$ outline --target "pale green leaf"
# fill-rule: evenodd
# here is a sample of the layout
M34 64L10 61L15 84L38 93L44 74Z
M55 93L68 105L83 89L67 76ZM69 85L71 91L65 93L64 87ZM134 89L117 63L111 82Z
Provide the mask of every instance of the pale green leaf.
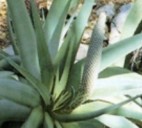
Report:
M32 13L34 24L36 35L37 41L37 45L39 60L40 67L41 77L42 82L48 87L48 89L52 88L50 87L53 75L53 66L51 58L48 47L47 46L45 37L42 27L39 15L37 9L33 0L31 1Z
M80 41L81 37L86 25L87 25L87 20L88 22L89 15L91 12L91 8L93 4L93 2L92 0L90 1L86 1L83 6L82 9L79 14L77 19L73 24L66 38L59 51L59 52L56 57L55 64L57 65L61 63L61 69L62 71L60 83L59 85L55 86L55 91L57 97L61 92L61 91L65 89L69 74L70 68L71 68L74 61L75 61L75 57ZM86 16L85 21L83 17L83 16ZM63 66L63 70L62 68Z
M39 91L39 93L42 97L46 105L49 104L50 100L50 99L49 95L50 97L49 91L46 86L45 86L41 83L42 82L37 79L32 75L25 69L22 67L21 67L18 65L13 61L9 59L7 59L7 60L11 66L13 66L18 72L24 76L27 81L29 81L29 82L33 88L37 90L38 93Z
M71 66L71 60L73 49L73 43L72 41L69 49L69 50L67 54L67 58L65 62L65 66L64 67L63 72L58 85L56 87L55 85L54 93L55 91L55 96L58 97L60 93L64 90L65 90L68 78L70 71L69 73Z
M117 96L129 94L141 94L142 92L142 76L137 74L138 73L127 73L129 74L125 74L117 75L105 78L98 79L96 82L96 85L93 86L95 86L93 92L91 97L90 95L90 99L94 99L101 98L108 96Z
M31 127L35 128L39 128L42 122L43 118L43 111L41 106L37 106L39 107L35 107L31 112L29 116L25 122L22 126L21 128L33 128Z
M5 98L21 104L26 105L32 107L34 107L38 105L39 103L40 105L40 96L37 91L34 90L34 89L27 85L18 81L10 79L3 78L1 79L0 80L0 96L4 97Z
M9 71L0 71L0 79L3 78L10 78L15 74L13 72Z
M77 121L81 121L90 119L100 116L104 114L113 112L115 110L120 108L124 105L140 97L142 95L137 95L139 96L136 96L127 100L124 101L117 104L108 103L99 101L97 105L96 106L96 102L91 103L87 103L83 105L81 105L75 109L69 114L61 114L53 113L54 117L59 120L64 122Z
M67 37L66 37L64 42L59 50L59 51L56 57L55 62L56 65L60 64L65 58L64 58L67 51L70 43L72 39L73 41L74 39L74 46L72 58L74 58L73 60L74 62L75 56L76 55L80 42L80 40L85 28L87 25L88 19L92 9L93 4L93 0L88 0L90 1L85 1L85 4L84 2L82 9L81 7L80 13L79 13L77 18L74 23L73 23L71 28L68 32ZM84 18L85 16L85 20Z
M65 19L67 15L67 13L69 9L70 3L72 1L68 0L64 1L60 0L54 0L52 4L48 14L45 22L44 29L45 33L46 41L48 44L50 52L50 53L53 61L57 53L58 47L60 42L60 38L64 23L65 23Z
M2 54L0 50L0 57L2 57L2 59L0 61L0 68L1 70L6 69L4 70L9 69L11 69L11 65L7 62L7 58L8 58L14 61L15 63L20 64L21 62L20 58L17 56L8 56L6 55L4 59L4 55L3 52Z
M78 123L62 123L63 127L64 128L83 128L81 127L80 127Z
M124 74L129 73L133 73L129 70L121 67L109 67L107 68L101 72L99 74L99 78L105 78L116 75Z
M16 120L14 119L24 120L29 114L31 110L27 107L25 106L23 106L19 104L17 104L11 101L3 99L1 99L0 102L0 118L1 122L3 119L3 121L8 120Z
M109 46L105 48L104 49L102 54L102 58L100 71L101 71L107 67L111 65L115 62L119 60L120 58L124 57L129 53L141 47L142 47L142 34L137 34L139 35L136 35L132 37L128 38L124 40L119 41L119 42Z
M138 126L137 126L133 123L127 119L123 117L119 116L117 116L105 114L106 115L103 115L99 117L96 118L96 119L107 126L111 128L127 128L125 127L132 128L138 128Z
M22 58L22 63L25 68L34 76L39 79L40 77L38 58L37 49L36 39L34 30L28 13L26 8L25 5L24 1L18 0L7 0L8 5L11 16L12 21L16 35L16 37L18 40L18 46L21 58Z
M125 39L132 36L135 32L138 26L142 19L142 14L141 16L142 8L142 1L140 0L136 0L133 4L133 5L129 13L125 22L123 26L123 29L121 35L121 39Z
M117 115L119 115L127 118L141 120L142 118L142 111L140 108L139 110L137 109L126 107L121 107L123 108L116 109L116 110L112 112L112 114Z

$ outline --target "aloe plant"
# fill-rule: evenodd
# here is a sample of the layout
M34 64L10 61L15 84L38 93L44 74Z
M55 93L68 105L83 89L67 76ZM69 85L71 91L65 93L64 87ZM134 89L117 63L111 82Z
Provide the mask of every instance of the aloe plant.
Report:
M0 114L1 128L9 121L13 122L16 121L22 123L17 127L28 128L67 128L69 127L82 128L87 126L89 128L96 127L100 128L105 126L112 127L116 127L114 123L109 123L107 119L108 118L115 121L122 121L124 125L119 125L119 128L128 126L138 128L133 122L133 120L141 121L142 117L142 113L141 109L136 109L134 110L128 106L122 107L125 104L130 102L137 103L137 108L141 107L138 100L141 96L142 78L140 75L119 67L114 67L106 68L118 59L125 56L130 52L142 46L142 34L138 34L132 37L130 37L104 49L102 47L103 40L104 38L105 24L107 17L104 11L101 13L92 34L87 57L75 63L76 56L81 38L91 12L92 7L94 4L94 0L85 0L80 11L77 15L76 20L70 20L69 23L65 24L66 17L69 10L73 5L70 0L62 1L64 0L54 0L47 16L43 24L40 20L37 9L33 0L31 0L32 22L25 6L24 1L16 0L7 0L9 16L9 27L12 39L15 55L10 55L2 51L0 53L0 65L1 69L0 74ZM123 100L116 102L113 100L106 99L106 96L114 96L127 95L128 97ZM139 0L134 4L139 5L140 0ZM74 2L79 2L74 0Z

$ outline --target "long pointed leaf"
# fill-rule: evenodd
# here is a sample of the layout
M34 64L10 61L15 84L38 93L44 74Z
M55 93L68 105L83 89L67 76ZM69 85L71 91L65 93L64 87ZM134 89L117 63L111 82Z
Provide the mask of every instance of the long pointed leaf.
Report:
M66 52L67 52L70 41L70 40L74 40L74 46L72 58L72 61L74 61L76 54L77 51L80 43L81 37L86 26L88 21L89 15L91 12L94 1L92 0L88 0L90 1L85 0L85 2L76 20L73 24L70 30L67 35L67 37L66 37L64 42L59 50L59 51L56 57L55 62L56 65L60 64L64 59ZM86 17L84 20L84 16Z
M39 61L41 73L41 77L42 81L46 86L47 84L48 89L52 88L50 87L53 75L53 66L51 58L48 47L47 46L45 37L42 27L39 15L35 4L33 0L31 0L32 14L34 22L35 29L36 33L38 50Z
M100 71L101 71L112 64L118 60L122 57L124 57L129 53L141 47L142 47L142 34L137 34L139 35L136 35L127 39L120 41L119 42L105 48L104 47L102 58Z
M132 36L136 30L138 26L142 19L142 15L141 14L142 10L141 6L142 8L142 4L141 0L136 0L133 4L133 5L130 11L124 24L121 36L121 39L124 39Z
M30 18L26 9L25 4L23 0L7 0L8 5L10 13L11 13L12 22L14 27L15 33L16 31L16 36L18 40L18 45L20 53L20 55L22 59L22 63L25 68L34 76L39 79L40 78L38 58L37 54L37 50L36 39L32 24L31 23ZM18 12L17 10L18 8Z
M27 120L25 122L22 126L21 128L33 128L31 127L35 128L39 128L40 124L41 125L43 118L43 111L41 106L37 106L39 107L34 108L31 113Z
M29 82L33 88L35 88L39 93L42 97L46 105L49 104L50 100L49 90L40 82L41 81L37 79L26 70L22 67L17 64L13 61L11 59L7 58L3 55L3 58L6 58L9 64L12 66L20 73L25 77L28 82L29 80Z
M52 4L47 17L44 28L46 37L46 41L48 44L51 55L53 59L56 55L60 41L61 32L63 27L64 23L69 7L71 1L69 0L64 1L60 0L54 0Z
M101 72L99 74L99 78L105 78L113 76L118 75L129 73L131 73L133 72L129 70L121 67L109 67L107 68Z
M133 123L127 119L123 117L119 116L117 116L105 114L106 115L101 116L96 119L97 120L109 127L112 128L127 128L125 127L134 128L138 128L138 126L137 126Z
M57 94L54 94L58 97L60 93L64 90L65 90L67 84L68 78L70 72L71 64L71 60L73 49L74 43L73 42L69 42L71 43L70 46L69 50L67 54L67 58L65 62L65 64L62 75L61 74L61 78L59 82L59 85L55 86L55 93Z
M136 109L132 109L134 108L130 109L126 107L127 108L123 107L122 108L116 109L116 110L112 112L112 114L117 115L119 115L127 118L141 120L142 118L142 112L140 108L140 110Z
M4 58L0 60L0 69L10 69L11 67L9 63L7 62L6 58ZM10 57L6 57L12 59L15 63L20 64L20 60L21 61L19 57L17 56L8 56ZM2 57L3 56L0 52L0 56Z
M72 113L68 114L64 114L60 115L62 114L53 113L53 116L57 119L63 122L77 121L81 121L87 119L85 120L97 117L104 114L109 113L117 109L118 109L124 105L134 100L135 99L139 98L142 95L137 95L139 96L136 96L128 100L126 100L120 103L112 105L110 105L106 107L103 106L102 110L99 106L99 109L95 111L95 109L94 111L95 105L94 108L91 107L86 104L87 105L82 105L84 106L82 109L82 106L80 106L73 111ZM96 104L91 104L94 105ZM89 108L91 109L88 109Z
M129 74L125 74L113 76L106 78L98 79L95 87L91 96L90 97L91 99L95 99L104 97L109 96L114 96L130 94L141 94L142 92L142 77L139 75L135 73L127 73Z

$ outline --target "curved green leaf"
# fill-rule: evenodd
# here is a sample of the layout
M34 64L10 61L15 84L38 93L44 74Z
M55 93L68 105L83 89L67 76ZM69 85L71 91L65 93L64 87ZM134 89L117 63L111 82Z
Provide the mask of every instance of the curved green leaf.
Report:
M65 58L64 58L67 51L70 43L73 39L74 42L74 45L72 59L74 61L78 48L80 43L81 37L88 22L88 19L91 12L94 1L92 0L88 0L90 1L85 0L85 2L82 7L79 14L78 15L77 19L75 21L72 25L71 29L69 30L66 38L65 39L65 40L62 45L61 48L60 48L55 60L55 64L57 65L61 63ZM85 20L84 18L85 16Z
M64 1L60 0L54 0L52 4L48 14L45 22L44 29L45 33L46 41L48 44L50 52L52 59L54 59L57 53L59 44L60 42L60 38L64 23L65 23L65 19L68 11L69 10L70 2L72 1L68 0Z
M80 127L81 128L105 128L105 126L101 123L98 121L94 119L90 120L89 120L78 122Z
M140 108L139 110L137 109L126 107L121 107L123 108L116 109L116 110L112 112L112 114L117 115L119 115L127 118L141 120L142 118L142 111Z
M26 105L32 107L34 107L40 104L40 97L37 91L34 90L34 89L27 85L18 81L10 79L3 78L1 79L0 80L0 96L4 97L5 98L21 104Z
M42 84L40 80L37 79L24 68L15 63L14 61L9 58L5 58L7 57L3 55L3 59L4 57L12 67L13 66L20 74L24 76L27 81L29 81L30 85L31 86L35 89L37 90L37 91L42 97L46 105L49 104L50 100L50 97L49 92L46 86L43 85L45 84Z
M39 15L35 4L33 0L31 0L32 14L33 19L34 23L35 30L36 34L37 41L37 45L39 60L40 67L41 77L42 82L47 86L48 90L52 88L50 87L53 80L53 75L54 71L52 62L51 57L49 52L49 48L47 46L45 37L43 29L41 23ZM55 36L54 38L56 38Z
M54 124L53 120L50 115L46 112L44 114L44 128L50 128L48 127L53 128L54 128Z
M120 67L109 67L107 68L101 72L99 74L99 78L105 78L110 77L115 75L119 75L129 73L127 74L132 73L130 70Z
M130 94L141 94L142 92L142 76L135 73L129 73L127 74L117 75L106 78L99 79L95 82L97 82L92 94L92 96L90 96L90 99L94 99L101 98L109 96L114 96Z
M116 104L111 105L111 103L99 102L99 105L98 103L96 108L96 102L90 103L85 104L80 106L75 109L69 114L63 114L53 113L53 116L57 119L63 122L81 121L91 119L102 115L108 113L110 113L120 108L124 105L140 97L141 97L141 95L137 95L139 96L136 96L132 98L131 98L128 100L126 100L117 104Z
M16 33L16 37L18 40L17 42L18 44L20 55L22 59L22 63L25 68L34 76L39 79L40 78L39 65L38 60L37 47L35 34L30 18L26 8L25 5L24 1L18 0L7 0L8 5L11 16L14 29Z
M64 128L83 128L81 127L80 127L78 123L62 123L63 127Z
M109 46L105 48L104 49L102 54L102 58L100 71L101 71L112 64L117 61L122 57L124 57L129 53L141 47L142 47L142 34L138 34L134 36L126 39L124 40L119 41L119 42Z
M106 125L107 126L111 128L127 128L125 127L132 128L138 128L138 126L137 126L133 123L127 119L123 117L119 116L117 116L105 114L106 115L102 115L102 116L96 118L96 120L100 121L101 123Z
M0 120L2 121L13 120L17 119L15 120L19 119L17 120L25 120L29 114L31 110L27 107L25 106L20 105L8 100L2 99L0 99Z
M43 112L41 106L39 106L37 107L32 110L30 115L26 121L21 128L33 128L31 127L35 128L39 128L40 124L41 125L43 118Z
M133 4L133 5L129 13L125 22L123 26L123 29L121 35L121 39L125 39L132 36L135 32L138 26L142 19L142 14L141 16L142 8L142 4L141 0L136 0Z
M9 71L0 71L0 79L3 78L10 78L15 74L13 72Z
M68 79L70 68L71 70L72 65L74 62L76 53L79 46L81 37L84 30L86 26L88 21L89 15L91 13L91 9L93 5L93 0L89 1L85 1L84 5L83 5L82 9L79 14L77 19L76 20L73 24L65 39L65 40L60 49L56 57L55 64L55 65L59 66L58 65L62 64L63 69L61 69L62 71L60 83L57 87L55 85L55 93L57 93L56 96L58 96L62 90L64 90L67 84L66 84ZM84 17L84 16L86 16L85 20Z
M0 58L1 56L2 58L0 61L0 69L10 69L11 67L12 66L8 63L6 58L8 58L12 59L15 63L20 64L21 61L19 57L17 56L9 56L4 58L4 56L1 52L0 54Z

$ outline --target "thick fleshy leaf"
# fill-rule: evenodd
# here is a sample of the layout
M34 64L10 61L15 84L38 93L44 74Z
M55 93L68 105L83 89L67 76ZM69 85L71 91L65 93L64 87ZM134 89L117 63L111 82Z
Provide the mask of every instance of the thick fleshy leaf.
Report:
M73 24L65 39L65 40L60 49L59 52L56 57L55 64L57 65L62 64L62 65L61 69L63 66L61 77L60 84L56 86L55 87L55 93L57 93L56 96L58 96L61 92L61 91L65 89L69 74L70 68L71 68L74 61L75 57L80 41L82 34L87 24L88 19L91 12L91 8L93 4L93 2L92 0L90 1L86 1L83 6L82 9L79 14L77 19ZM86 16L85 20L84 21L84 16Z
M29 116L25 122L22 126L21 128L33 128L31 127L35 128L39 128L40 124L41 125L43 118L43 111L41 106L37 106L39 107L34 108L31 112Z
M134 34L141 33L141 29L139 25L142 19L142 15L141 14L142 10L141 6L142 6L141 0L136 0L136 1L132 3L132 6L125 22L123 25L121 34L120 39L123 40L121 39L126 39L133 36ZM122 57L121 60L117 60L119 61L115 64L117 65L124 66L124 64L126 68L128 62L129 63L128 61L127 63L128 56L127 56L125 60L125 57ZM136 32L136 30L138 30L139 28L139 32Z
M107 68L101 72L99 74L99 78L105 78L110 77L115 75L119 75L129 73L133 73L129 70L121 67L109 67Z
M45 112L44 115L44 128L48 128L51 127L49 128L54 128L54 122L52 118L48 113L49 112Z
M8 58L14 61L15 63L20 64L21 62L20 58L17 56L5 56L4 58L4 54L0 52L0 57L2 57L2 59L0 61L0 69L6 69L4 70L9 69L11 69L11 65L8 63L6 58Z
M105 48L104 48L103 52L100 71L101 71L112 64L117 61L121 58L126 56L129 53L141 47L142 47L142 34L137 34L139 35L136 35L132 37L128 38L124 40L119 41L119 42L109 46Z
M18 103L32 107L34 107L38 105L39 103L40 105L40 97L37 91L34 90L34 89L27 85L18 81L10 79L3 78L1 79L0 80L0 96L1 96L7 99L14 101Z
M48 47L47 46L45 37L43 29L41 23L39 15L35 4L33 0L31 0L32 14L33 19L34 23L35 30L36 34L37 41L37 45L39 60L40 67L41 77L42 82L46 85L47 85L48 91L50 88L52 87L50 87L53 80L53 66L51 58Z
M37 47L35 33L31 22L30 19L29 15L25 6L25 5L24 1L18 0L7 0L8 5L10 14L11 15L12 21L16 35L16 37L18 40L18 46L21 58L22 58L22 63L25 68L34 76L39 79L40 78L39 65L38 60ZM18 9L19 11L16 10Z
M96 99L105 97L110 96L114 96L130 94L141 94L142 92L142 76L137 74L138 73L127 73L129 74L125 74L117 75L105 78L98 79L96 82L96 85L92 94L92 96L90 96L90 99Z
M39 94L40 94L44 101L46 105L49 104L50 100L49 90L46 88L47 87L43 85L40 80L37 79L32 75L25 69L22 67L18 65L13 61L9 59L7 59L7 60L11 66L13 66L20 74L24 76L27 81L29 81L30 85L31 86L35 89L36 89Z
M141 0L136 0L133 5L130 11L124 24L121 36L121 39L124 39L132 36L135 32L138 26L142 19L142 15L141 14L142 10L141 6L142 8L142 4Z
M67 89L72 88L73 86L74 91L77 91L79 87L79 85L81 81L82 76L84 67L84 62L83 65L81 61L78 63L74 64L69 75L69 78L67 84Z
M128 118L132 119L141 120L142 118L142 110L141 109L137 109L126 107L121 107L123 108L116 109L116 110L112 112L112 114L117 115L118 115Z
M61 114L53 113L53 116L57 119L63 122L77 121L81 121L90 119L100 116L104 114L110 113L114 111L119 109L120 108L124 105L140 97L142 95L139 95L134 97L127 100L126 100L117 104L114 104L102 101L98 101L91 103L87 103L78 107L71 112L73 113L67 114Z
M0 71L0 79L3 78L10 78L15 74L13 72L7 71Z
M90 120L89 120L78 122L78 123L80 127L81 128L105 128L105 126L101 123L98 121L94 119Z
M80 3L80 0L72 0L70 5L69 14L71 14L75 12L76 10L77 12L77 8Z
M96 118L96 119L107 126L111 128L127 128L125 127L132 128L138 128L138 126L137 126L133 123L127 119L123 117L119 116L109 115L106 114L101 116Z
M25 106L20 105L8 100L2 99L0 99L0 119L1 121L12 120L25 120L29 114L31 110L31 109Z
M64 23L65 23L65 19L68 11L69 10L70 2L72 1L68 0L64 1L60 0L54 0L52 4L48 14L45 22L44 29L45 33L46 41L48 44L50 52L52 58L53 60L55 56L56 56L58 48L60 42L60 38Z
M68 54L67 57L66 62L65 60L65 64L62 75L59 82L57 86L56 85L54 89L55 95L56 97L60 96L58 95L61 94L62 91L65 90L68 78L70 71L69 73L71 66L71 58L73 50L73 43L72 41L69 49L69 50L67 54Z
M73 24L75 17L76 19L77 13L76 12L72 15L71 16L67 21L67 22L64 26L62 32L62 34L60 40L59 49L61 45L63 40L64 40L64 38L66 35L68 31L71 27L72 23Z
M59 50L59 51L56 57L55 64L57 64L57 65L61 63L64 59L66 53L71 40L74 40L74 53L73 51L74 55L72 56L75 56L79 46L81 37L87 24L89 16L91 12L94 1L92 0L85 0L85 2L82 7L79 14L78 15L77 19L75 21L72 25L72 26L67 35L67 37L66 37L64 42ZM83 18L86 17L85 19Z
M60 122L56 120L55 121L55 127L58 128L62 128L62 126Z
M80 127L78 123L62 123L63 127L64 128L83 128L81 127Z

